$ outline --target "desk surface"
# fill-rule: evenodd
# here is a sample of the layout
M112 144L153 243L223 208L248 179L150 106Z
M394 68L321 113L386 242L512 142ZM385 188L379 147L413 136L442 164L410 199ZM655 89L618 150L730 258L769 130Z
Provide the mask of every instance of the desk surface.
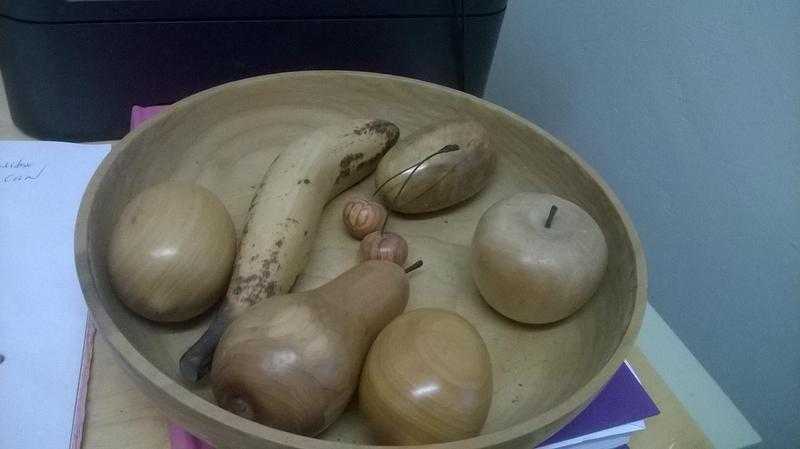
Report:
M83 445L83 449L168 449L167 420L137 388L118 365L108 344L98 334L95 343L88 393L86 422ZM647 429L634 436L630 445L631 449L703 449L712 447L702 432L692 420L684 407L670 390L639 349L635 348L629 360L661 411L660 415L647 420ZM4 89L0 82L0 139L25 139L29 138L16 128L11 121Z

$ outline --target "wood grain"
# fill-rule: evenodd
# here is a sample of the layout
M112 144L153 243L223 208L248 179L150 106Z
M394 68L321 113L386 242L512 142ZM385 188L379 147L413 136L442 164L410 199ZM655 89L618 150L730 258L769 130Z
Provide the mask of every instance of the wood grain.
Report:
M126 202L145 187L168 180L190 180L206 186L222 200L240 231L254 187L263 174L253 168L256 162L269 160L300 135L346 117L383 117L398 125L402 133L411 133L432 123L450 120L475 120L487 129L498 155L496 175L476 197L439 213L391 218L387 229L402 235L409 243L409 260L424 259L426 266L414 273L409 308L438 307L457 312L474 325L486 343L493 363L494 397L482 435L438 448L526 448L552 434L591 400L619 366L639 329L646 299L646 276L643 252L632 226L612 191L574 152L531 123L478 98L420 81L381 75L345 72L308 72L274 75L236 82L190 97L125 137L102 163L85 194L76 231L76 262L85 297L102 333L141 386L170 417L222 448L336 448L336 440L356 444L373 443L359 414L348 412L315 440L271 429L231 414L212 403L208 385L190 386L180 380L175 365L183 349L201 333L209 316L178 326L160 326L137 318L119 303L110 287L106 259L110 230ZM478 218L493 202L521 191L548 191L570 200L587 210L604 230L609 248L608 272L592 300L573 316L553 326L522 326L497 314L480 298L469 273L469 246ZM344 231L340 211L351 195L368 196L374 183L366 181L328 203L304 273L298 280L294 291L309 290L335 277L357 261L357 243Z
M435 123L418 131L404 139L380 161L375 176L376 191L388 208L401 213L426 213L446 208L470 198L484 188L495 171L496 153L487 140L486 130L476 121L456 121L444 123ZM442 152L446 148L451 151Z
M483 426L490 407L492 390L491 367L488 351L479 334L470 323L455 313L441 309L421 308L404 314L393 321L381 332L369 352L360 381L359 394L359 406L381 444L418 445L461 440L477 435Z

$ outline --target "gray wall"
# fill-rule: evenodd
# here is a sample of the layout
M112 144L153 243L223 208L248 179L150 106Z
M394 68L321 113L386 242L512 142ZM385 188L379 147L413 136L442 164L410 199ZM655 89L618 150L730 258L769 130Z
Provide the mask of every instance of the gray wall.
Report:
M800 227L800 1L602 1L512 0L507 11L485 97L525 116L567 142L604 176L621 198L636 225L646 249L650 270L651 302L766 440L764 447L800 447Z

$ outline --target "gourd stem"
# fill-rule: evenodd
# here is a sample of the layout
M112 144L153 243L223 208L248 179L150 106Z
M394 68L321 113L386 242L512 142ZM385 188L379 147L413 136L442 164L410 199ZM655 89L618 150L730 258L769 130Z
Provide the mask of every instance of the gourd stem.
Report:
M415 262L404 270L407 274L419 268L423 265L423 261L420 259Z
M556 205L552 205L550 209L549 214L546 220L545 227L546 228L550 228L556 212L558 209Z

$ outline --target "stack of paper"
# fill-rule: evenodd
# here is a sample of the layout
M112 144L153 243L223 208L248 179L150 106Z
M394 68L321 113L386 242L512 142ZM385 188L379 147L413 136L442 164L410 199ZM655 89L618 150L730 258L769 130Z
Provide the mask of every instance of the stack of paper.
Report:
M0 403L3 409L0 420L0 449L62 448L80 448L83 424L83 414L93 332L75 272L73 243L74 225L80 201L89 179L109 149L109 145L80 145L64 143L28 141L0 141L0 291L0 352L4 359L0 364Z

